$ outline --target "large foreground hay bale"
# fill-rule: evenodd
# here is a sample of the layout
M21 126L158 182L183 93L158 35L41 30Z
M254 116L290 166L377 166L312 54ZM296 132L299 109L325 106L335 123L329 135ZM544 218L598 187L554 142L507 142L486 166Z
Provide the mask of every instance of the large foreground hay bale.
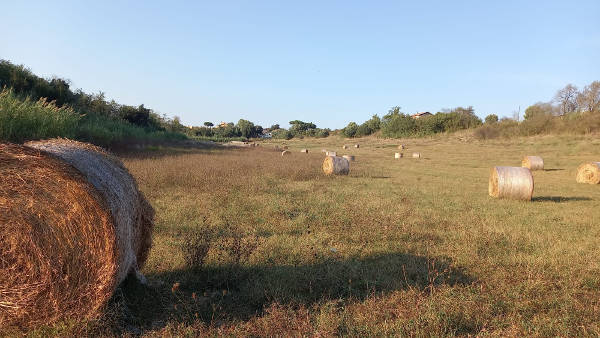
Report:
M27 147L7 144L0 145L0 326L16 326L27 327L68 318L90 318L95 316L113 294L117 286L130 273L138 273L138 269L146 260L151 243L153 210L138 189L134 180L118 159L93 146L66 140L30 142Z
M600 162L593 162L581 164L578 168L576 178L576 182L581 183L596 184L600 184Z
M325 174L330 175L332 174L337 175L347 175L349 172L349 162L346 158L334 156L327 156L324 161L322 167Z
M522 161L522 166L531 170L543 170L544 168L544 162L542 158L538 156L525 156Z
M499 166L491 169L489 181L489 195L493 197L500 198L524 200L531 200L534 188L534 181L531 172L528 168L518 167L511 167Z
M399 159L403 157L403 153L395 153L395 159Z

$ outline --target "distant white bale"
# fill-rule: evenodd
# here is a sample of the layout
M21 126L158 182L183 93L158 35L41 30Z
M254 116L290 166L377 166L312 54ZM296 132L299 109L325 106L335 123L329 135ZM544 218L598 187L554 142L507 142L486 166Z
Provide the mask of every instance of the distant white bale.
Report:
M592 162L588 163L581 164L578 168L576 178L576 182L581 183L596 184L600 184L600 162Z
M531 170L543 170L544 168L544 162L542 158L538 156L525 156L522 161L522 166Z
M344 150L348 148L348 146L347 145L343 145L343 147L342 147Z
M349 161L343 157L331 156L327 156L324 161L322 167L325 174L328 175L334 174L335 175L347 175L349 172Z
M361 146L359 144L355 144L354 146L355 148L359 148Z
M334 151L327 151L326 154L326 156L337 156L337 153Z
M355 161L355 156L353 155L343 155L345 156L341 156L349 161Z
M397 153L399 152L395 153L395 159L399 159L403 157L403 153Z
M524 200L530 201L533 195L534 183L533 177L529 168L517 167L513 167L499 166L491 168L489 182L489 195L493 197L500 198Z
M412 155L413 158L420 158L421 156L421 154L417 152L414 152Z
M308 153L308 149L301 149L300 152L303 153Z
M291 155L291 152L287 150L284 150L281 154L281 156L284 156Z

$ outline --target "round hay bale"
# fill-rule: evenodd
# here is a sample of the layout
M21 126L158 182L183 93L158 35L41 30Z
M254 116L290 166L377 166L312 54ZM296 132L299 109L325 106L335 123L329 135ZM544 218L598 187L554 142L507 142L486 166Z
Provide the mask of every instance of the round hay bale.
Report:
M405 145L401 144L402 145L398 145L398 149L402 150L405 149Z
M421 154L417 152L413 152L415 153L412 153L412 158L420 158L421 156Z
M581 164L578 168L576 178L576 182L580 183L595 184L600 184L600 162L593 162Z
M327 151L326 154L326 156L337 156L337 152L333 151Z
M395 159L399 159L403 157L403 153L395 153Z
M355 144L354 146L355 148L359 148L361 146L359 144Z
M301 149L300 152L303 153L308 153L308 149Z
M349 172L349 162L346 158L334 156L327 156L324 161L322 167L325 174L328 175L334 174L335 175L347 175Z
M544 162L542 158L538 156L525 156L522 161L522 166L531 170L543 170L544 168Z
M343 147L342 147L344 150L348 148L348 146L347 145L343 145Z
M54 140L47 143L50 148L53 143L63 150L51 153L20 145L0 144L0 327L18 326L26 328L70 318L87 319L95 317L111 296L119 283L145 261L151 242L153 210L138 190L133 179L117 160L94 146L63 140ZM60 154L80 165L80 169L63 159ZM114 194L126 195L111 201L107 198ZM43 149L44 141L32 143ZM130 188L134 192L121 192Z
M291 152L287 150L284 150L281 154L281 156L284 156L291 155Z
M491 169L489 181L489 195L493 197L500 198L523 200L531 200L534 188L534 181L531 172L528 168L518 167L511 167L499 166Z
M355 161L355 156L353 155L346 155L342 156L342 157L349 161Z

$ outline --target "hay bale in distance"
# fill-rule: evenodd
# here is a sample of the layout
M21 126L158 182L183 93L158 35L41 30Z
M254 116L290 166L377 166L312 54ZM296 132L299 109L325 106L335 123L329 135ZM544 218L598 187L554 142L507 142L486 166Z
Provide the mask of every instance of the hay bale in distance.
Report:
M301 149L300 152L303 153L308 153L308 149Z
M355 144L354 146L355 148L359 148L361 146L359 144Z
M283 146L282 147L283 150L287 150L290 148L286 145L285 145Z
M153 210L137 189L137 185L118 159L93 146L65 140L51 140L31 143L40 148L48 148L48 152L21 145L0 144L0 249L0 327L16 326L27 328L40 324L48 324L68 318L86 319L95 317L111 296L119 283L131 272L136 272L146 259L150 246L153 217Z
M349 161L355 161L355 156L353 155L343 155L342 157L348 160Z
M342 149L343 148L345 150L349 147L347 145L343 145Z
M322 167L323 170L326 175L347 175L349 172L349 162L346 158L334 156L327 156L324 161Z
M580 165L577 170L576 182L580 183L595 184L600 184L600 162L592 162L590 163L585 163Z
M337 156L337 152L333 151L327 151L326 154L326 156Z
M397 153L399 152L395 153L395 159L399 159L403 157L403 153Z
M413 152L415 153L412 153L412 158L420 158L421 156L421 154L417 152Z
M491 169L490 174L488 191L490 196L498 198L514 199L519 200L531 200L534 188L534 181L531 172L528 168L520 167L513 167L499 166Z
M398 149L402 150L405 149L405 145L401 144L402 145L398 145Z
M531 170L543 170L544 168L544 162L542 158L538 156L525 156L522 161L522 166Z
M281 154L281 156L284 156L291 155L291 152L287 150L284 150Z

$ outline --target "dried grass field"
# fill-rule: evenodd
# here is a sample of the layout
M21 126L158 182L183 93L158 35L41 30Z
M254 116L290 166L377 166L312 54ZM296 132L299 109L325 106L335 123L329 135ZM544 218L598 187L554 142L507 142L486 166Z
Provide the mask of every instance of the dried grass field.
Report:
M480 142L446 138L391 140L368 138L349 141L332 137L326 138L262 143L260 147L239 149L155 149L122 157L156 211L156 224L151 252L144 270L149 286L126 285L115 297L101 321L78 329L80 333L141 334L151 336L177 335L292 336L373 336L392 335L425 336L490 334L503 336L600 335L600 187L575 183L575 170L580 163L600 160L600 139L591 137L546 137ZM533 172L535 188L532 202L493 199L488 196L489 168L496 165L519 166L524 155L539 155L544 159L546 170ZM320 149L336 150L338 155L355 154L348 176L325 177L320 169L324 156ZM399 143L406 144L405 158L393 159ZM287 144L292 155L283 157L273 146ZM341 149L343 144L360 143L360 148ZM76 328L66 327L52 332L62 334ZM421 159L410 158L411 152L421 152ZM308 154L300 153L301 148L310 149Z

